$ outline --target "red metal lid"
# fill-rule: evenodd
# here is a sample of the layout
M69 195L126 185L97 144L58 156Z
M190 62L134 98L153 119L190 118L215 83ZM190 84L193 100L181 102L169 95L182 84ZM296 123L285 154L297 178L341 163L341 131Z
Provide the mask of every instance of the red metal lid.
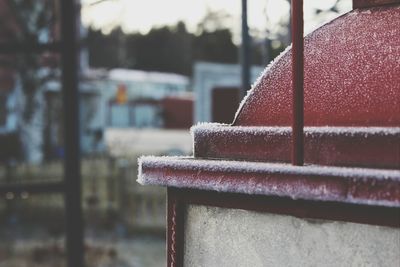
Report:
M316 30L305 38L304 116L305 126L400 126L400 5L394 5L354 10L340 17ZM282 56L269 66L248 95L235 119L234 125L249 126L291 126L291 50L287 50Z
M400 0L353 0L353 8L366 8L376 6L387 5L392 4L396 4L400 3Z
M256 195L269 195L311 200L332 201L393 207L400 207L400 181L399 172L395 170L376 170L357 168L310 166L303 167L286 164L213 160L195 160L191 158L158 157L142 157L139 161L139 173L138 182L145 185L158 185L181 188L206 190L222 192L240 193Z

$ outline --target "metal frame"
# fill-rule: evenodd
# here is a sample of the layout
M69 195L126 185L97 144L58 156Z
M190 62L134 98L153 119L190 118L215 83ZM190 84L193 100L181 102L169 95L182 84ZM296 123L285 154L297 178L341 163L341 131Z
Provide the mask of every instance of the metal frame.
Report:
M292 151L291 160L293 165L302 166L304 163L304 135L303 131L304 125L304 41L303 36L304 32L303 13L303 0L291 0L291 19L292 53L292 121ZM241 56L241 72L242 84L241 97L245 97L246 91L250 89L250 67L251 63L250 56L250 39L247 21L247 0L242 0L242 33Z
M353 9L360 8L375 7L373 6L386 5L396 4L400 3L400 1L398 0L353 0Z
M78 80L79 63L78 56L79 49L78 44L79 25L78 6L75 0L64 1L61 1L61 26L62 40L61 44L62 66L62 80L64 119L65 143L64 142L65 154L64 172L65 192L66 234L66 243L68 266L73 267L84 267L83 223L81 187L80 150L79 129L79 103Z
M69 267L84 267L83 222L83 217L81 203L81 184L80 161L79 124L79 112L78 77L79 63L78 59L79 45L78 41L79 5L75 0L61 0L61 42L48 43L44 44L32 43L0 43L0 54L23 53L40 53L49 51L54 52L61 53L62 82L62 94L64 114L65 147L64 178L62 182L56 182L9 184L0 185L0 193L20 193L24 192L41 194L58 193L63 194L64 198L66 223L66 239L67 263Z
M179 189L168 187L167 195L168 201L168 209L167 220L168 224L167 237L167 267L182 267L184 262L184 234L185 228L184 224L186 207L189 205L198 205L234 209L242 209L252 211L294 216L300 218L328 220L349 222L392 227L399 227L400 219L400 212L399 208L378 206L352 204L336 202L324 202L304 200L295 200L288 198L232 193L224 193L208 191L187 189Z
M167 229L166 233L167 237L167 266L172 267L183 266L183 258L184 228L184 219L185 203L181 200L176 193L175 195L176 189L172 188L167 188Z
M311 166L307 169L300 166L292 166L285 163L255 162L246 163L240 160L202 159L180 158L175 159L171 158L141 158L140 163L140 173L139 182L146 185L158 185L171 187L231 193L274 196L325 202L334 201L343 203L400 208L400 173L396 170L387 170L364 168L332 167L326 166Z
M240 98L245 97L247 90L249 90L251 86L250 81L250 70L251 62L250 51L250 47L251 39L249 35L249 30L247 20L247 0L242 0L241 4L242 12L242 17L241 15L242 21L241 27L242 35L242 41L240 53L241 67L241 71L242 87L240 91Z
M272 199L271 197L259 196L253 196L225 193L217 193L205 191L187 190L186 191L168 187L167 216L167 267L178 267L183 266L184 242L184 211L187 204L193 204L208 205L232 208L243 208L248 210L267 211L273 210L276 214L281 210L275 206L281 202L294 202L291 200L284 200L277 198L272 201L273 205L268 205L267 199ZM304 122L303 108L304 60L303 23L303 0L292 0L291 17L293 50L292 51L292 82L293 86L292 129L292 164L300 166L304 165L304 132L303 134ZM241 71L242 85L241 96L244 97L248 89L250 89L250 39L248 31L247 16L247 0L242 0L242 35L241 58ZM286 206L283 210L287 209L291 210L298 205L299 200ZM350 214L356 214L360 209L351 208ZM300 215L312 217L309 212L301 213L300 211ZM326 211L326 204L321 204L321 211ZM331 209L329 213L321 218L331 217ZM293 212L284 211L285 214L293 214ZM387 216L392 215L389 212Z
M350 135L337 127L334 135L324 133L320 127L306 127L305 143L308 150L304 154L303 95L304 73L303 9L303 0L293 0L292 13L293 37L292 60L292 73L293 93L290 97L293 104L292 115L292 127L265 127L265 129L245 129L250 124L243 124L228 126L198 126L194 128L194 158L159 158L142 157L139 162L139 181L142 185L167 186L168 207L167 222L167 267L184 266L184 239L186 208L188 204L235 209L240 209L305 218L357 223L400 228L400 174L393 167L398 166L397 140L399 135L398 131L391 132L390 136L381 135L379 129L353 129ZM319 157L326 153L329 159L314 158L315 149L322 149ZM302 167L305 155L307 162L322 164L318 166ZM291 153L293 166L281 163L272 163L271 161L289 162ZM333 149L337 153L338 157L334 158L328 152ZM365 1L372 6L376 0L358 0ZM376 166L390 170L375 169ZM371 168L350 168L363 166ZM251 160L248 164L242 160ZM331 167L336 164L341 167ZM359 145L355 148L357 141ZM376 163L377 158L381 159Z
M199 177L204 176L205 184L209 183L215 175L209 170L201 171L197 165L192 174L183 168L177 170L175 165L172 170L167 170L159 165L160 169L154 171L155 176L168 173L167 177L163 176L164 180L169 180L168 174L174 177L174 185L167 186L168 208L167 220L168 224L167 237L167 267L178 267L183 266L184 248L184 230L185 212L186 206L190 204L257 211L296 216L302 218L342 221L393 227L400 227L400 209L396 207L388 207L375 205L371 203L357 204L336 202L331 200L323 201L293 199L286 197L280 197L261 195L253 195L238 193L219 192L187 188L190 179L195 179L199 184ZM291 160L293 165L301 167L304 163L304 112L303 108L304 98L304 54L303 25L303 0L292 0L291 16L292 34L292 83L293 87L292 102L292 115ZM246 55L245 50L246 44L246 1L243 0L242 33L242 55ZM245 90L246 83L245 79L247 63L242 57L242 86ZM355 6L374 5L375 0L353 0L353 4L357 2ZM240 173L233 178L247 180L241 172ZM181 189L176 188L176 181L181 181ZM376 2L389 3L399 1L384 0ZM368 191L372 185L367 185L364 190ZM146 175L150 176L150 171L146 169ZM217 177L217 182L221 183L221 177ZM352 193L350 188L346 193ZM386 187L385 192L391 191ZM229 175L233 176L231 169ZM277 181L282 181L281 176Z
M304 160L309 164L332 166L363 167L387 169L400 168L400 158L399 147L400 133L395 128L391 131L387 131L383 134L380 128L369 127L368 131L361 127L353 127L351 136L343 127L330 127L336 131L329 133L318 127L304 127ZM252 131L252 127L248 128L222 125L224 126L213 126L211 130L203 126L196 126L191 129L194 141L194 157L198 158L219 159L217 158L269 162L280 162L291 163L291 144L292 140L290 127L274 127L274 131L265 126L265 129L259 128L257 132ZM207 129L206 133L203 129Z
M304 32L303 13L303 0L292 0L291 12L292 40L292 94L292 161L292 165L302 166L304 163L304 135L303 131L304 125L304 41L303 36Z

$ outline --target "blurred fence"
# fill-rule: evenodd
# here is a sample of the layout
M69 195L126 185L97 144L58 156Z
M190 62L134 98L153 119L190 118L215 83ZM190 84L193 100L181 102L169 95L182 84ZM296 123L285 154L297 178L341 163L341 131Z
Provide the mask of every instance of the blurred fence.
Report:
M123 233L132 231L149 232L165 232L165 190L160 188L142 187L136 183L137 171L137 158L133 156L129 158L114 158L105 156L82 158L82 181L83 207L85 215L85 221L88 228L94 227L98 229L125 231ZM4 222L13 218L20 223L25 223L45 225L63 225L64 213L63 199L58 195L48 195L32 196L26 193L15 195L7 192L3 197L4 201L0 201L0 219ZM0 183L11 183L55 181L62 181L63 169L62 161L53 161L37 165L31 165L23 163L5 166L0 166Z

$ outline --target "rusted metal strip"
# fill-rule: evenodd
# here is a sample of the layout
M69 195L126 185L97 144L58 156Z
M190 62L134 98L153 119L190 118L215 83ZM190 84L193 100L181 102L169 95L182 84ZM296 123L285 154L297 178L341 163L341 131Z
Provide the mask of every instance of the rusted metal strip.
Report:
M145 185L155 185L191 189L196 189L213 191L287 197L294 199L329 201L381 206L400 207L400 174L398 170L389 170L358 168L352 168L317 166L298 167L287 164L234 161L210 160L198 160L187 158L161 158L148 157L141 159L139 182Z
M293 200L288 198L230 193L226 193L198 190L185 189L176 191L184 205L199 205L210 206L233 209L240 209L277 214L294 216L299 218L349 222L392 227L400 227L400 208L375 206L371 205L361 205L332 202Z
M400 139L400 128L394 127L371 127L367 128L359 127L304 127L304 162L308 164L335 166L343 166L396 169L400 169L400 148L398 144ZM200 158L257 161L270 162L282 162L291 163L291 127L239 127L222 125L209 127L201 125L192 128L192 133L194 137L194 157Z
M303 137L304 115L304 88L303 90L304 82L304 53L303 30L303 0L292 0L292 13L291 15L292 21L292 78L293 98L292 103L293 108L292 113L292 164L295 165L300 166L304 164L304 142Z
M184 220L183 222L184 214L184 210L183 203L180 202L176 194L176 189L172 188L168 188L167 193L167 267L179 267L183 266L183 234Z
M378 6L394 4L400 4L400 0L353 0L353 9L360 8L366 8Z

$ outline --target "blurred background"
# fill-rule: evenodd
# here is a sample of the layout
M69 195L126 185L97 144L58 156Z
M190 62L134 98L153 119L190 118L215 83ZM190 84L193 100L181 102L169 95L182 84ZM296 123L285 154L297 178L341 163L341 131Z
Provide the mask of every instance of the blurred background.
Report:
M165 191L159 188L141 187L136 183L137 159L140 155L191 155L192 144L189 127L198 122L213 122L230 123L241 100L241 89L242 4L241 0L83 0L78 6L79 63L77 69L79 76L78 93L80 154L83 220L84 224L84 255L87 266L129 267L134 266L165 266ZM56 190L25 190L18 185L48 185L64 180L65 141L66 135L64 120L67 107L63 107L60 54L55 50L61 39L61 27L60 0L0 0L0 266L66 266L65 229L66 216L64 196ZM247 0L247 12L250 82L254 82L266 65L290 44L290 0ZM306 33L351 9L351 0L305 0L305 29Z

